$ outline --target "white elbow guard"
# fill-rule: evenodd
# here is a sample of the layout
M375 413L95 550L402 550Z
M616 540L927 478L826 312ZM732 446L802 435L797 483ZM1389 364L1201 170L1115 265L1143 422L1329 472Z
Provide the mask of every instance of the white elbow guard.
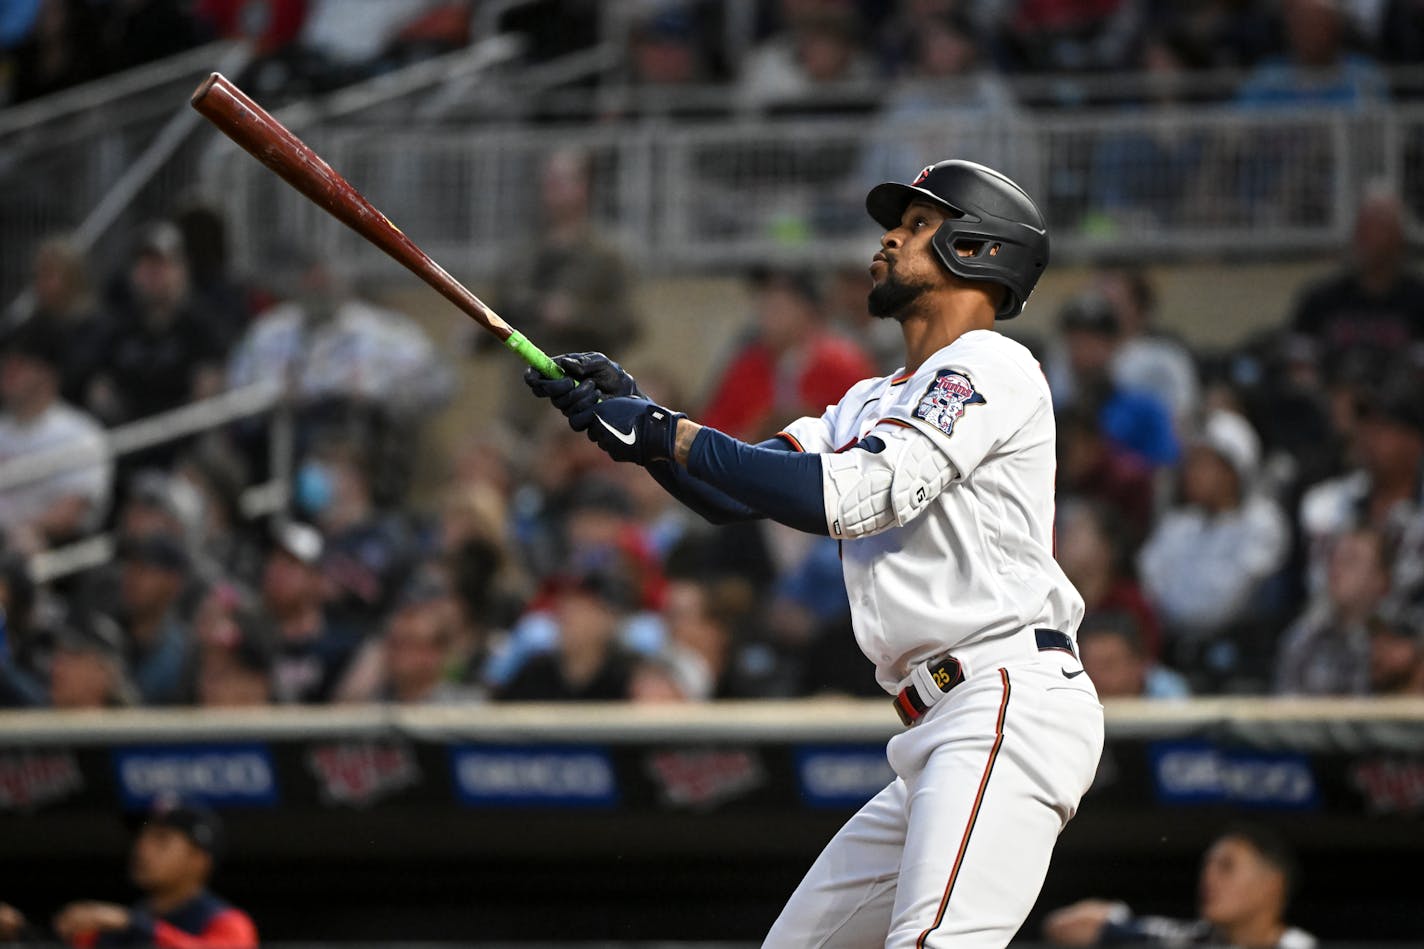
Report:
M937 450L928 437L916 431L904 431L880 439L887 445L880 453L859 448L822 456L824 505L831 536L840 539L853 539L874 534L910 522L952 482L954 471L947 458Z

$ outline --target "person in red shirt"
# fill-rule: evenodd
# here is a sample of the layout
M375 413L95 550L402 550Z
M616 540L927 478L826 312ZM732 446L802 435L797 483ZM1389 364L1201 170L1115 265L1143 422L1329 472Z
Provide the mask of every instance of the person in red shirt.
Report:
M873 364L860 345L830 330L822 310L820 292L811 275L795 271L756 271L752 276L756 322L753 336L739 348L719 378L702 413L706 425L743 440L755 442L775 435L779 421L805 415L818 415L829 405L837 402L854 383L876 374Z
M259 944L256 928L249 916L211 893L206 887L222 849L223 835L220 819L204 805L173 799L159 801L147 817L134 842L129 876L145 897L132 907L93 901L70 902L54 917L53 930L60 939L73 947L150 946L162 949L254 949ZM13 936L28 929L22 917L11 907L0 905L0 939L8 928Z

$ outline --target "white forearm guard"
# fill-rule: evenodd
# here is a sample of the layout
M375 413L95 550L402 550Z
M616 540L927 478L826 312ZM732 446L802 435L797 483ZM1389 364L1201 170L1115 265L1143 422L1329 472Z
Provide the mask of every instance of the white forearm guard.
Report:
M858 448L822 456L824 504L830 535L838 539L852 539L872 535L910 522L953 481L954 469L948 460L923 433L908 429L890 431L880 428L875 434L886 444L885 450L877 453Z

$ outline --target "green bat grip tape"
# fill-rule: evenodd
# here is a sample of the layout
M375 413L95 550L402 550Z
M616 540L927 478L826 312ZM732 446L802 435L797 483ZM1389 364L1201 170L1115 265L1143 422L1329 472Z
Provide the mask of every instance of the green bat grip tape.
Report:
M547 378L552 379L560 379L565 377L565 373L541 350L518 331L513 331L504 344Z

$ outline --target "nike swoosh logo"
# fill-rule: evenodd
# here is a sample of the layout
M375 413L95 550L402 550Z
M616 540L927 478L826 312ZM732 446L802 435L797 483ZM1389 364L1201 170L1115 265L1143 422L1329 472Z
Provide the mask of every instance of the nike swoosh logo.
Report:
M1071 673L1065 670L1059 670L1066 679L1071 679L1084 673L1084 669L1081 668Z
M616 438L625 445L631 446L635 444L636 440L636 428L632 429L626 433L619 430L610 425L604 418L598 417L599 423Z

